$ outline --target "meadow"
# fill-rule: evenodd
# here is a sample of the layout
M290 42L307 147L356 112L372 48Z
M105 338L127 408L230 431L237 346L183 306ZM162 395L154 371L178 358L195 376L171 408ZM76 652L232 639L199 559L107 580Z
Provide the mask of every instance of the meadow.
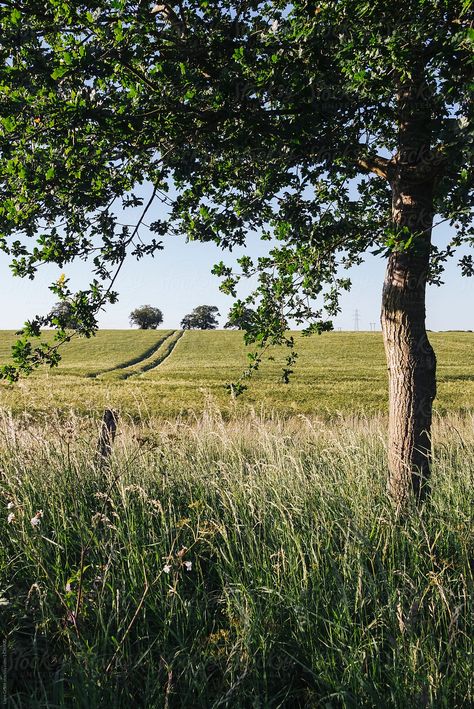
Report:
M295 333L298 358L289 385L282 384L281 371L288 352L285 348L276 348L270 353L274 360L265 360L243 396L233 401L225 388L226 383L237 380L248 364L241 332L221 331L117 331L99 331L92 340L76 339L64 347L63 359L58 368L42 370L16 384L0 383L0 408L40 418L52 410L98 415L104 408L112 408L136 419L200 415L211 402L226 416L247 415L253 408L286 416L301 414L332 418L339 415L368 415L387 411L387 374L381 333L336 332L307 338ZM435 403L436 413L472 411L474 407L474 334L467 332L430 334L438 359L438 393ZM5 332L0 334L0 361L7 362L15 333Z
M110 466L100 467L94 455L97 430L80 417L65 423L52 415L42 426L5 417L0 423L0 536L0 633L3 638L3 694L7 707L258 707L399 707L474 707L474 554L472 489L474 481L473 416L436 417L433 494L426 506L397 521L385 494L385 429L382 417L322 423L302 416L289 420L252 418L224 421L218 412L208 412L199 419L122 425Z
M240 375L247 359L239 332L183 332L171 331L100 331L94 339L70 342L59 369L41 371L15 385L1 383L0 443L0 698L9 709L73 707L150 708L329 709L369 707L474 708L474 368L471 333L432 333L438 358L439 380L433 427L434 460L431 497L422 509L414 508L398 519L386 495L386 373L380 333L336 333L299 341L300 357L289 385L278 382L285 351L263 365L244 396L232 401L223 386ZM100 417L105 406L119 411L119 426L111 458L106 463L96 454ZM14 333L1 334L0 358L6 361Z

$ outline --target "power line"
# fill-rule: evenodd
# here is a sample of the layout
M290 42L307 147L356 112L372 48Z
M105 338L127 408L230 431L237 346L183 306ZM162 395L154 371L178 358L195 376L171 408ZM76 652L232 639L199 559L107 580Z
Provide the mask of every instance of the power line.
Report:
M354 329L355 331L359 331L359 312L357 308L354 313Z

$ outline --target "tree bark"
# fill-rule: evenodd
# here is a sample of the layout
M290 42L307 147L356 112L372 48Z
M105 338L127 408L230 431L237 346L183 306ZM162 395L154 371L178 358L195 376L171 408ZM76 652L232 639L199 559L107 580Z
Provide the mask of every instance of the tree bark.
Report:
M405 506L414 495L418 503L426 496L430 476L432 403L436 393L436 358L427 336L425 325L425 293L430 259L434 179L430 157L430 117L420 83L399 93L399 145L390 176L392 191L392 224L395 240L399 234L399 240L389 256L383 290L381 321L389 375L389 431L388 454L389 467L388 492L397 507Z

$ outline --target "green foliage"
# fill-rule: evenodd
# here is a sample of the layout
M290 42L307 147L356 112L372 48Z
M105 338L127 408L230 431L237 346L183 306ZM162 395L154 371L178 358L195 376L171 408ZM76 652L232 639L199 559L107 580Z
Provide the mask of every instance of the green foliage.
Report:
M414 510L397 523L385 493L385 454L382 426L374 420L342 420L330 426L300 418L285 423L236 418L229 426L210 412L189 427L181 420L144 428L120 422L120 439L110 470L99 470L94 459L98 421L88 428L74 418L63 422L52 416L40 426L0 421L0 508L0 634L4 640L7 706L28 709L35 706L186 707L344 707L470 707L474 701L472 654L474 585L471 489L474 472L472 420L453 417L438 421L434 431L439 443L433 471L433 496L421 514Z
M229 313L228 320L223 327L226 329L246 329L250 327L255 317L255 313L251 308L245 307L242 303L238 303L236 308L235 306Z
M130 322L132 325L136 325L141 329L157 329L163 320L163 315L161 310L150 305L143 305L131 312L130 317Z
M42 263L55 263L62 268L75 259L92 258L94 282L80 297L85 332L95 327L94 312L116 297L111 285L127 254L137 258L158 252L164 235L180 235L232 249L255 235L268 243L268 253L254 261L245 255L236 269L218 264L224 292L236 293L241 278L252 277L256 288L245 304L256 311L259 329L249 331L248 339L261 345L282 343L290 320L327 330L339 308L339 294L351 285L339 270L360 263L365 253L417 248L416 222L409 234L394 234L390 216L392 189L398 169L410 169L416 181L428 179L434 184L434 212L451 226L450 241L433 250L433 279L438 281L446 258L473 240L471 161L472 149L472 32L468 2L411 0L404 4L350 0L319 3L273 1L245 4L228 0L150 6L132 1L69 3L47 0L23 8L0 7L2 40L0 72L0 247L9 255L14 274L32 278ZM397 138L404 108L400 97L408 93L429 118L422 129L430 132L428 150L405 161ZM161 200L165 208L147 233L144 221L151 203ZM116 213L122 207L137 207L135 226L123 226ZM26 369L44 360L42 355L22 350ZM150 184L150 200L143 203L133 189L144 182ZM469 257L461 257L463 273L472 273Z
M197 307L189 314L184 316L181 322L181 327L185 330L195 329L206 330L216 329L218 325L218 321L216 317L220 315L217 306L202 305Z
M73 307L68 301L64 300L55 304L49 314L49 320L51 324L64 329L75 329L78 327L78 323L74 316Z

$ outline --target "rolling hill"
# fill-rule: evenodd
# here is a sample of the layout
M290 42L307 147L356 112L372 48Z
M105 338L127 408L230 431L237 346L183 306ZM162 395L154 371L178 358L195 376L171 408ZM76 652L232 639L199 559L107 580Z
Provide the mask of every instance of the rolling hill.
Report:
M285 348L276 348L248 384L248 391L236 400L232 400L225 387L226 383L236 380L246 368L247 359L241 333L233 331L103 330L90 340L78 338L64 346L62 362L58 368L42 370L16 384L0 383L0 408L16 413L43 414L52 409L83 414L98 412L106 407L116 408L133 417L192 415L213 404L227 415L257 409L289 415L293 414L314 415L330 418L342 414L373 414L386 411L387 385L386 368L381 333L337 332L306 338L295 332L296 346L299 355L289 385L281 382L282 367L288 352ZM431 339L438 357L438 395L434 407L438 413L472 410L474 406L474 334L466 332L431 333ZM0 361L6 362L15 336L12 331L1 331L0 336Z

